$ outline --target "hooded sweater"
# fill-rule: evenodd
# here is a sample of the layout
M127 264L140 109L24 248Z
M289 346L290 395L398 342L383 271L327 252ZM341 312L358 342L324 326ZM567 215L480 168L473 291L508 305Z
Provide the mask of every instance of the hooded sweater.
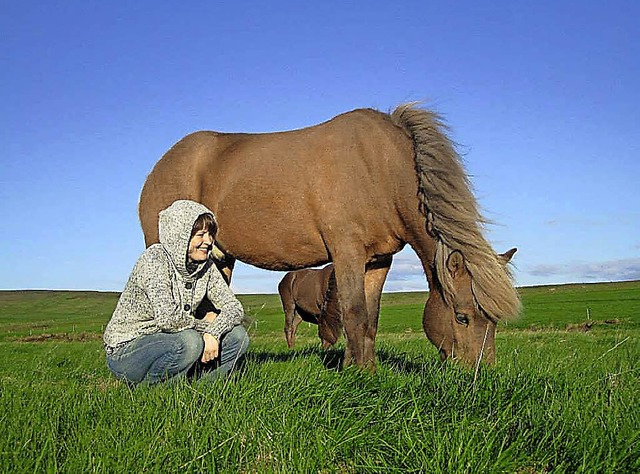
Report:
M200 215L211 212L204 206L193 201L179 200L159 213L159 244L153 244L144 251L138 260L121 295L103 336L106 352L111 353L128 342L143 336L162 332L173 333L188 329L210 334L220 341L222 335L241 323L244 314L242 305L231 291L213 262L209 259L194 266L187 266L187 254L193 224ZM213 322L194 318L196 309L206 296L219 313Z

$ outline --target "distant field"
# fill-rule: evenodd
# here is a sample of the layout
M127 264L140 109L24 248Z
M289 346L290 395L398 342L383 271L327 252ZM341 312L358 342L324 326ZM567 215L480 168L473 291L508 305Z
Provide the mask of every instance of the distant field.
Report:
M513 329L565 329L569 326L592 321L597 325L606 325L605 321L618 320L607 325L612 327L637 328L640 323L640 281L611 283L581 284L528 287L520 289L524 310L519 319L501 325L500 330L504 332ZM0 340L8 340L25 335L82 332L101 333L117 302L118 293L73 291L0 291ZM382 299L380 325L381 336L388 332L422 331L421 318L428 292L411 292L407 293L384 293ZM239 295L246 312L259 328L257 335L270 336L284 327L283 313L278 295ZM303 324L300 332L315 335L317 328ZM312 330L305 332L305 325Z
M474 378L472 372L439 361L436 350L422 333L421 319L426 293L383 294L378 343L378 373L372 375L355 370L335 371L344 350L343 341L327 353L320 350L314 325L301 324L295 350L287 350L282 333L283 315L277 295L240 295L251 324L252 345L244 372L230 381L207 384L197 382L132 390L112 378L105 366L100 335L116 303L118 294L93 292L0 291L0 409L3 431L0 441L0 472L132 472L471 472L543 473L554 472L640 472L640 281L630 282L521 288L524 311L519 319L500 326L497 338L498 364Z

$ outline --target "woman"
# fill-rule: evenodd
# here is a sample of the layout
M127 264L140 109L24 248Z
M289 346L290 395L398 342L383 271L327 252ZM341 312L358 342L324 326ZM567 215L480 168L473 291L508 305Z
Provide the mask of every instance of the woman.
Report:
M192 369L202 369L203 376L214 378L228 374L237 364L248 348L249 338L244 328L240 325L244 315L242 305L234 295L209 257L217 230L216 218L206 207L193 201L178 200L159 214L159 242L146 249L136 263L104 334L104 339L108 368L119 378L133 384L144 382L151 384L186 375ZM196 309L206 296L217 311L208 313L202 320L195 317Z

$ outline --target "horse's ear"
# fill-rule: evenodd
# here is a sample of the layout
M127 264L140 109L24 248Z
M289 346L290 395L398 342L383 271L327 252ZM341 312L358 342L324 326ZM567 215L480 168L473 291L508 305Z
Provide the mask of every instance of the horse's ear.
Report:
M466 270L464 263L464 257L461 252L456 250L452 252L449 256L447 260L447 268L450 273L452 278L455 278L461 274Z
M516 252L518 248L512 248L506 252L498 255L499 258L503 264L504 265L505 265L510 262L513 256Z

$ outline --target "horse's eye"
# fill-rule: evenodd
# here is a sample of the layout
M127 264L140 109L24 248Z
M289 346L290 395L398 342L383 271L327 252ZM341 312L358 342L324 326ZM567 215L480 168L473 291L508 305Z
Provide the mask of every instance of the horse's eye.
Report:
M460 313L456 313L455 318L457 323L466 326L468 326L469 322L467 315Z

